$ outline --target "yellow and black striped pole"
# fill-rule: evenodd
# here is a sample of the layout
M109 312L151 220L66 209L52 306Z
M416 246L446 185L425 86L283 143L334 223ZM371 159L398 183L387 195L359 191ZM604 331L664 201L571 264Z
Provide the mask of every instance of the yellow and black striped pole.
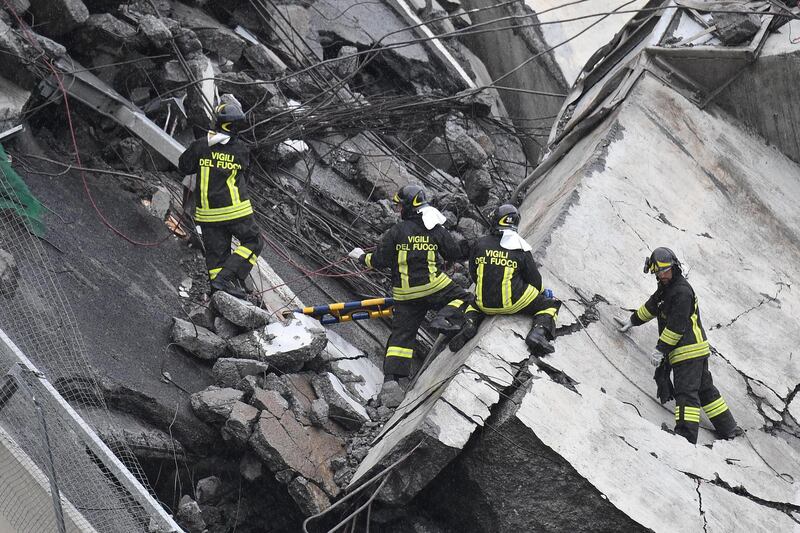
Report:
M296 309L295 312L311 316L319 320L324 325L342 322L380 318L392 316L394 302L392 298L373 298L359 301L340 302L317 306L311 306L300 309Z

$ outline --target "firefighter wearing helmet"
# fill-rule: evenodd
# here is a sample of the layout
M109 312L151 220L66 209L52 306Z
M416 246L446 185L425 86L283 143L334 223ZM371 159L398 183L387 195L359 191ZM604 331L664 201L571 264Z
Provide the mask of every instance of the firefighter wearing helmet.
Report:
M655 275L658 285L656 290L644 304L625 321L616 319L620 326L619 331L623 333L652 319L657 318L659 334L658 342L650 357L651 364L657 368L655 377L659 387L659 398L663 404L674 395L675 401L675 433L681 435L693 444L697 442L701 409L713 425L719 438L730 439L742 434L728 406L713 382L708 363L710 352L709 342L702 323L698 301L693 289L682 273L682 264L670 248L658 247L645 259L644 272ZM669 380L670 370L673 375L673 384Z
M391 269L394 309L391 333L387 343L384 365L384 382L412 375L417 332L428 311L446 309L446 313L455 316L461 316L469 309L470 295L441 270L443 261L463 261L465 247L454 238L444 227L445 217L435 208L429 205L425 191L421 186L412 184L402 187L392 199L400 211L401 220L384 234L374 252L366 253L360 248L355 248L349 255L368 268Z
M554 352L551 342L555 337L556 319L562 302L553 298L551 292L543 289L542 277L533 258L530 245L517 233L520 220L519 210L511 204L505 204L498 207L493 217L493 227L491 233L480 238L472 244L468 255L470 274L475 283L475 306L480 312L468 312L463 330L450 341L450 350L457 351L476 333L478 323L484 315L498 315L525 314L533 317L532 325L525 342L535 355L544 355Z
M250 163L250 150L237 135L247 121L239 103L232 99L216 107L212 131L202 138L194 141L179 158L179 169L184 175L195 174L196 178L194 187L195 219L201 230L209 277L212 291L222 290L240 298L245 297L244 282L263 247L258 228L253 218L253 208L249 199L247 174ZM240 244L231 252L231 237L236 237Z

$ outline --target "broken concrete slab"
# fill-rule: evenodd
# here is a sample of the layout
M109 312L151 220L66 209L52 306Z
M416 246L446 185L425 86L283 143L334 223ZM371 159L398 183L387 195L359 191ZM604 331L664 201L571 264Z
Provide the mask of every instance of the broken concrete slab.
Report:
M333 330L327 329L326 334L328 341L325 348L320 354L321 364L328 367L345 386L350 393L363 404L377 397L383 383L383 372L362 351L358 349Z
M472 168L478 169L482 167L487 160L488 156L486 152L479 142L473 138L461 123L463 117L453 116L449 117L445 125L445 146L453 156L457 165L466 165Z
M195 489L196 501L201 504L214 503L220 495L219 492L222 486L222 482L217 476L209 476L198 481Z
M324 511L330 507L331 503L325 492L320 489L317 485L301 476L297 476L288 484L288 491L293 500L297 503L302 513L307 516L315 515Z
M478 169L468 169L464 174L465 190L470 201L477 206L485 206L489 198L489 193L492 187L492 179L488 170L484 168Z
M18 86L4 77L0 77L0 128L4 130L18 123L23 113L25 107L32 93Z
M231 322L243 328L251 330L263 327L271 321L271 314L267 311L256 306L248 301L237 298L223 291L216 291L212 296L211 301L214 308L218 313Z
M263 410L250 439L250 444L253 450L264 462L273 473L290 472L301 475L319 486L331 497L336 497L339 493L339 489L334 482L330 462L331 458L345 454L343 443L337 438L321 429L300 424L292 411L274 402Z
M256 389L253 393L250 400L250 404L260 410L266 410L276 414L289 409L288 401L277 391L271 390Z
M225 352L227 345L226 341L202 326L197 326L188 321L175 317L172 332L172 340L177 344L199 358L206 360L214 360L218 358Z
M206 524L202 516L202 512L197 502L192 499L189 495L184 495L180 500L176 517L182 526L186 528L191 533L201 533L206 530Z
M222 428L223 435L234 442L237 446L245 446L250 438L254 426L260 415L260 411L256 408L240 401L235 401L227 418Z
M74 30L88 19L90 14L84 3L79 0L31 0L30 12L35 16L37 31L51 37L57 37L65 35Z
M221 387L235 387L238 382L243 378L247 376L266 376L269 366L263 362L250 359L224 358L219 358L214 365L212 370L216 384Z
M302 368L306 361L310 361L320 353L327 342L324 329L317 321L303 315L296 315L286 323L274 323L257 330L246 333L233 338L228 341L231 349L239 358L254 359L266 362L272 366L283 371L296 371Z
M421 446L402 464L395 467L395 473L384 488L379 498L388 503L399 504L409 501L433 479L463 448L476 428L480 427L489 415L489 408L500 400L500 391L512 385L519 367L528 357L528 351L523 338L514 334L513 324L530 321L517 317L509 317L502 321L489 321L500 326L487 332L485 323L478 335L455 355L446 349L433 360L426 371L416 381L374 442L367 456L361 463L352 478L351 486L381 466L387 466L422 442ZM414 466L416 453L426 466L421 469Z
M243 392L232 388L222 388L214 386L210 386L204 390L191 394L191 404L194 411L198 417L207 422L222 425L229 417L236 403L241 401L244 395Z
M366 422L371 420L363 406L348 393L340 380L330 372L313 377L312 382L314 389L318 396L326 401L329 407L327 416L347 429L357 429Z
M79 45L81 49L86 50L94 49L112 54L120 54L125 49L135 49L141 47L146 43L137 29L109 13L90 14L83 24L79 36Z

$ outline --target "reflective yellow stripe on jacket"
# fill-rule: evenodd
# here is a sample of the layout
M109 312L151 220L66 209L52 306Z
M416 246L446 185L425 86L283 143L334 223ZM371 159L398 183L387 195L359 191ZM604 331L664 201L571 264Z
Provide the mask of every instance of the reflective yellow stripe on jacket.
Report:
M395 300L402 301L415 299L424 297L437 292L448 286L452 281L446 274L441 273L430 282L424 285L412 286L408 286L407 272L405 282L406 287L393 287L393 296ZM403 275L401 270L401 282L403 279Z
M250 200L245 200L244 202L221 208L208 208L198 207L196 211L195 220L198 222L220 222L237 219L249 215L253 213L253 209Z
M513 274L513 269L505 268L503 281L501 286L503 307L495 308L484 306L483 301L483 287L484 265L480 264L477 268L476 297L476 304L479 310L486 314L492 315L497 314L513 314L519 312L531 303L539 294L539 290L530 285L516 302L512 302L512 297L511 278Z

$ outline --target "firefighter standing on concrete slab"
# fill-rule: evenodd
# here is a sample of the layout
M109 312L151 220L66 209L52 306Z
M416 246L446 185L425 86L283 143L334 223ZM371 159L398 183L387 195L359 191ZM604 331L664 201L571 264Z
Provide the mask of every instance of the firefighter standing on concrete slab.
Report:
M240 298L245 297L244 282L263 247L259 230L253 218L253 209L248 194L247 172L250 164L250 149L238 138L237 133L245 123L245 116L240 105L236 101L220 104L215 110L214 131L209 131L206 137L194 141L179 158L179 170L185 174L197 174L196 183L194 188L195 220L200 225L212 291L221 290ZM231 237L236 237L240 244L231 254Z
M713 425L718 436L725 439L733 438L743 433L737 424L725 401L714 384L708 366L710 346L702 324L697 298L691 286L683 275L680 262L672 250L659 246L645 261L644 272L655 274L659 287L642 306L632 314L627 322L617 319L621 326L618 331L625 332L633 326L638 326L657 317L659 333L658 343L651 355L651 364L662 369L671 366L674 381L675 413L675 433L684 437L693 444L697 442L701 407Z
M460 315L469 308L470 294L456 284L440 268L442 258L451 262L464 259L463 246L443 227L445 217L436 209L428 204L425 191L421 186L411 184L401 188L392 200L400 207L401 220L384 234L374 253L366 253L360 248L356 248L348 255L365 266L376 269L391 268L393 289L394 309L391 334L387 343L384 365L384 382L411 375L416 336L428 310L439 310L446 306L455 315Z
M457 351L476 334L478 323L484 315L499 315L522 314L533 316L533 323L525 341L535 355L544 355L554 352L551 342L555 338L556 317L562 303L543 291L542 278L531 252L531 247L517 232L520 220L519 211L513 205L505 204L498 207L494 215L492 232L480 238L472 244L469 254L469 267L471 276L475 283L475 306L480 312L467 312L464 328L450 342L449 346L452 351Z

